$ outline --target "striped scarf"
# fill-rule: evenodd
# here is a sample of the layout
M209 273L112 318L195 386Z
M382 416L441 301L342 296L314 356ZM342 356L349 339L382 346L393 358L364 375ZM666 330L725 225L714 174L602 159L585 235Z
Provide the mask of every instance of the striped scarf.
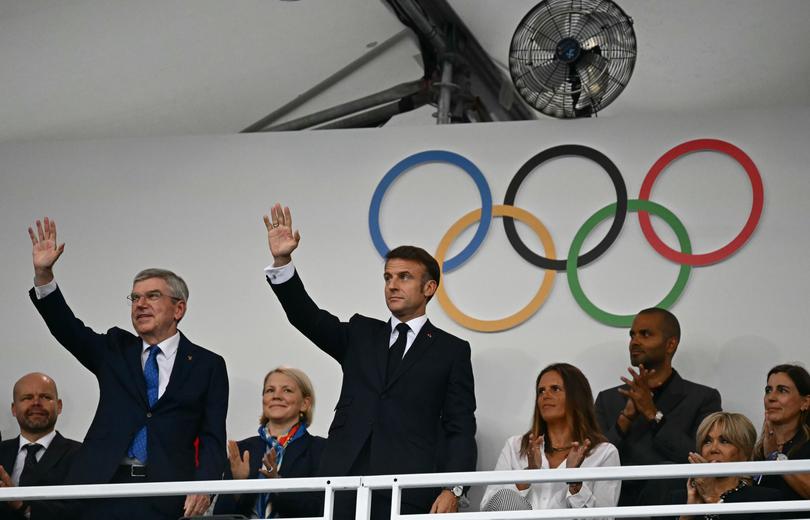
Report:
M289 444L304 435L307 430L305 422L300 422L295 425L285 434L277 438L269 434L268 426L260 426L258 430L259 435L269 449L275 451L277 471L280 470L286 449ZM264 493L259 495L256 505L257 518L275 518L277 515L273 512L267 515L267 506L271 503L272 493ZM263 474L259 473L257 478L261 479L266 478Z

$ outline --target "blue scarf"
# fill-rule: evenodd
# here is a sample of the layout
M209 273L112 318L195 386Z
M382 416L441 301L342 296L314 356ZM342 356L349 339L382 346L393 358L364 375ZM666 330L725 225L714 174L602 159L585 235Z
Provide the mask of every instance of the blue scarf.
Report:
M290 429L286 434L281 436L280 439L270 435L266 426L260 426L258 430L259 436L265 443L269 449L275 451L277 470L280 470L286 449L288 445L301 437L308 431L304 422L299 422ZM266 517L267 506L271 502L271 498L272 493L264 493L259 495L256 505L257 518L274 518L278 515L274 512ZM259 479L267 478L260 471L257 475ZM291 436L290 433L295 429L296 430Z

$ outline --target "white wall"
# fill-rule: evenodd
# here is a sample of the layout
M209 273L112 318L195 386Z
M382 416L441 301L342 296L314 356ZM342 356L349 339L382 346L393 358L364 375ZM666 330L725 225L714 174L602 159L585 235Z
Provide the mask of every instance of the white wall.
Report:
M75 312L96 330L130 326L126 296L134 272L148 266L168 267L183 275L191 288L189 312L181 327L190 339L222 354L228 363L231 387L228 435L239 439L253 434L260 409L260 380L267 370L282 363L303 368L315 381L318 401L314 431L326 433L342 375L337 364L321 353L289 326L263 278L262 269L270 260L261 216L275 200L290 205L303 238L294 259L314 299L344 319L357 312L385 318L381 279L382 263L368 236L367 215L372 192L387 170L406 155L433 148L458 152L477 164L488 180L495 203L501 203L511 177L528 158L551 145L573 143L590 145L608 155L622 171L631 197L636 196L648 167L670 147L699 136L726 139L744 150L759 167L765 184L765 209L755 236L735 255L716 265L694 269L685 292L673 308L685 332L674 364L685 377L720 388L726 409L743 411L759 424L764 373L775 363L807 360L806 332L810 238L807 234L810 109L801 108L790 111L711 114L699 117L602 118L584 121L558 121L261 135L0 145L0 236L3 244L0 292L3 296L0 391L10 403L12 383L23 373L40 369L55 378L66 406L58 428L69 437L82 438L94 411L98 391L93 377L54 342L26 296L32 277L26 227L44 214L56 218L66 249L55 274ZM465 330L449 319L435 301L428 309L432 322L471 342L478 400L479 468L491 469L505 438L527 428L532 405L534 377L548 363L565 360L582 368L596 391L617 384L628 363L626 329L608 327L587 316L573 300L564 276L559 274L549 299L536 315L511 331L487 334ZM700 153L681 159L666 171L653 190L653 198L675 212L688 228L695 251L704 252L726 244L741 228L750 208L751 188L741 168L720 154ZM479 204L475 186L459 170L442 164L416 168L393 185L384 202L382 227L389 244L414 243L432 251L453 221ZM600 307L625 314L655 304L671 288L678 268L656 254L641 235L635 215L629 215L619 240L596 262L579 270L585 291ZM518 310L534 293L544 272L524 262L512 249L497 218L482 248L467 264L444 279L452 298L465 312L493 319ZM571 158L555 161L534 172L524 184L516 203L538 216L550 230L561 257L584 219L615 198L606 175L586 160ZM16 424L9 411L0 414L2 437L17 435ZM467 243L469 233L456 240L455 252ZM592 233L590 245L602 237L604 226ZM665 224L655 227L672 242ZM537 249L529 233L522 234Z

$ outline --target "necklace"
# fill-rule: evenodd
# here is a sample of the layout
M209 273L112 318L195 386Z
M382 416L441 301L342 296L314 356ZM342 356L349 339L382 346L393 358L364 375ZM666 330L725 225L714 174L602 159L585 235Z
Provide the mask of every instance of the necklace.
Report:
M572 444L568 444L567 446L558 447L550 446L549 451L554 452L561 452L570 450L572 448Z
M734 488L728 490L721 494L717 503L724 503L725 499L730 495L742 489L748 485L747 481L741 479ZM704 516L704 519L709 520L720 520L720 515L709 514Z

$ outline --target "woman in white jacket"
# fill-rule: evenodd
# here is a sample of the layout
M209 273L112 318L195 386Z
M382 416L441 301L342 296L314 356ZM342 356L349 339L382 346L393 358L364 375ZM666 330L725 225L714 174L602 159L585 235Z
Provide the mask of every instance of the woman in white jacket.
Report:
M551 364L541 371L536 380L536 404L530 430L524 434L508 438L494 470L512 470L612 466L620 466L618 451L601 433L595 417L592 392L587 379L578 368L566 363ZM488 486L481 503L482 511L518 509L549 509L617 506L621 481L599 481L540 483L520 483Z

